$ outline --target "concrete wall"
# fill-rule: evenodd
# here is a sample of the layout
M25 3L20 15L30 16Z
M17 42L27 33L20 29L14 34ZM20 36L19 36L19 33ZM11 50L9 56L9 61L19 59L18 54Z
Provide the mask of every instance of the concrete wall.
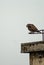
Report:
M44 51L44 42L38 42L34 43L30 43L22 44L21 47L21 51L22 53L27 52L25 53L29 52L40 51Z
M33 52L30 56L30 65L44 65L44 55L42 54L36 53L35 55Z

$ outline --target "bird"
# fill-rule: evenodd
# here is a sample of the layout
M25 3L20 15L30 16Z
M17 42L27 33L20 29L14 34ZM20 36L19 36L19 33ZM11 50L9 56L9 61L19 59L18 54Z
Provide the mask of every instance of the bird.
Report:
M30 32L31 33L37 32L41 33L34 24L27 24L26 26Z

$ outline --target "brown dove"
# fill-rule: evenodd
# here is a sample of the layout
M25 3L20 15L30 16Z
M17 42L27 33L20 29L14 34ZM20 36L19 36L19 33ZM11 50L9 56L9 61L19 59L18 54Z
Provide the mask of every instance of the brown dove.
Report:
M26 27L27 27L29 31L34 32L39 32L40 34L40 32L35 25L31 24L27 24Z

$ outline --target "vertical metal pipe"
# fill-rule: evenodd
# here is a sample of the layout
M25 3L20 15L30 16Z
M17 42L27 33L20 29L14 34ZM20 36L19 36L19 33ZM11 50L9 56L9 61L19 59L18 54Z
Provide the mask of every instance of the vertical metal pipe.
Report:
M42 37L42 41L44 41L44 30L42 30L42 34L43 32Z

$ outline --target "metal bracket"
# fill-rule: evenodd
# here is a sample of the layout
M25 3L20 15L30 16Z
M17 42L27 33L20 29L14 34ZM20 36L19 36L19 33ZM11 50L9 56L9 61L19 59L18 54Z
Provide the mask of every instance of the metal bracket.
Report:
M38 30L41 32L31 32L28 34L42 34L42 41L44 41L44 30Z

